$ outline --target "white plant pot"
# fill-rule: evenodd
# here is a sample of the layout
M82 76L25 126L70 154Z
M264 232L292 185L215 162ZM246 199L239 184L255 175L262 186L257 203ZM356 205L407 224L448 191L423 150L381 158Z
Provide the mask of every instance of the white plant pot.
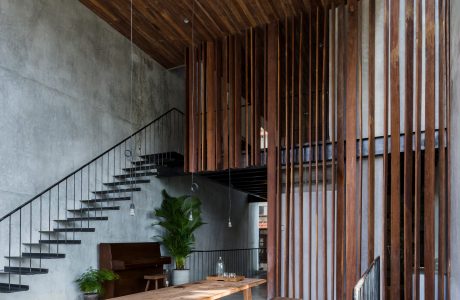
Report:
M88 293L90 294L83 294L83 299L86 300L98 300L99 298L98 294L92 293Z
M172 282L174 286L175 286L188 283L190 282L190 270L178 270L174 269L173 271Z

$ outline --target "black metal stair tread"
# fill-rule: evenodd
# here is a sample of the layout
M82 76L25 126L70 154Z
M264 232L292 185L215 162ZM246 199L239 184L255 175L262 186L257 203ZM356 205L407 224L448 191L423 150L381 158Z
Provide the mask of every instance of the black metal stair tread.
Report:
M67 222L84 221L103 221L108 220L108 217L106 216L100 216L98 217L73 217L61 220L53 220L56 222Z
M151 181L148 179L140 179L138 180L130 180L124 181L112 182L104 183L105 186L111 186L128 185L141 184L145 183L149 183Z
M141 173L131 173L127 174L115 175L114 178L121 179L132 178L137 177L141 177L154 176L157 174L153 172L143 172Z
M0 283L0 293L9 293L26 291L30 290L28 285L23 285L4 283Z
M104 194L117 193L132 192L137 191L141 191L141 188L137 187L138 188L135 188L120 189L108 190L94 191L91 193L98 194Z
M88 207L77 209L68 209L69 212L76 213L85 213L91 211L100 211L115 210L119 210L120 208L120 206L108 206L104 207L100 206L102 207Z
M4 269L4 271L12 274L31 275L42 274L46 274L48 273L48 269L43 268L39 268L21 267L13 267L5 266Z
M81 244L81 240L65 239L59 239L57 240L39 240L39 243L42 244Z
M131 200L131 197L127 196L128 197L110 197L94 199L85 200L81 200L81 202L86 203L91 203L104 202L121 201L126 201Z
M137 167L131 167L123 168L123 171L128 172L135 172L140 171L153 170L153 172L157 172L157 171L160 166L160 165L155 164L151 164L149 165L145 165Z
M54 229L50 231L46 231L42 230L38 232L40 233L49 234L57 233L70 232L95 232L95 228L88 228L84 227L80 228L79 227L75 227L73 228L54 228Z
M33 258L38 259L52 259L65 258L65 254L63 253L49 253L41 252L43 253L37 252L23 252L21 256L27 259Z
M6 259L17 260L21 260L40 259L58 259L65 258L65 254L59 253L42 253L36 252L38 253L23 253L22 256L5 256Z

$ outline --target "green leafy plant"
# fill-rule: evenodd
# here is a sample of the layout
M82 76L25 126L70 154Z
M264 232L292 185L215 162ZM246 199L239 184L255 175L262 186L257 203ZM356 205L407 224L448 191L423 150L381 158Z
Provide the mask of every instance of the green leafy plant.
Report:
M80 276L76 281L80 289L84 293L98 293L96 294L101 295L104 293L103 284L106 281L111 281L119 279L119 276L112 271L103 269L99 270L94 269L90 267L87 271L80 275Z
M174 259L176 264L176 269L181 270L185 269L185 261L187 257L191 252L195 240L194 231L204 224L201 217L201 202L199 198L185 195L186 196L174 197L170 196L164 189L162 192L163 200L161 207L155 210L153 215L160 220L153 226L160 226L164 228L164 232L163 236L159 237L161 242L166 248ZM189 217L191 213L192 218Z

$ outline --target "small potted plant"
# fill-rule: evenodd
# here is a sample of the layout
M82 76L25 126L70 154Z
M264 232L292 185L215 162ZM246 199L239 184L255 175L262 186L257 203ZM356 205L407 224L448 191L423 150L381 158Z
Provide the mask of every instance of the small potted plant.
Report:
M173 285L178 285L190 282L190 270L185 269L185 265L186 259L191 252L195 240L194 231L204 224L201 218L201 201L196 197L189 196L171 197L164 189L162 192L163 200L161 207L155 210L154 214L158 221L154 226L161 226L164 230L163 236L159 237L162 243L173 258L175 262L175 268L172 273L172 279Z
M111 281L119 279L119 276L112 271L103 269L99 270L93 269L91 266L87 271L82 274L76 281L81 291L84 293L83 298L85 300L97 300L104 292L103 283L107 281Z

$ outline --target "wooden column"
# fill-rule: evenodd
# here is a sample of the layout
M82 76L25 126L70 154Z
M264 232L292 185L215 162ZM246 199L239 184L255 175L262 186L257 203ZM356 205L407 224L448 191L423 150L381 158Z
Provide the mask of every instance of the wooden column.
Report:
M217 99L216 95L215 66L215 46L214 42L207 42L206 45L206 106L204 111L206 115L206 141L207 153L206 157L207 159L207 170L211 171L216 170L216 106Z

